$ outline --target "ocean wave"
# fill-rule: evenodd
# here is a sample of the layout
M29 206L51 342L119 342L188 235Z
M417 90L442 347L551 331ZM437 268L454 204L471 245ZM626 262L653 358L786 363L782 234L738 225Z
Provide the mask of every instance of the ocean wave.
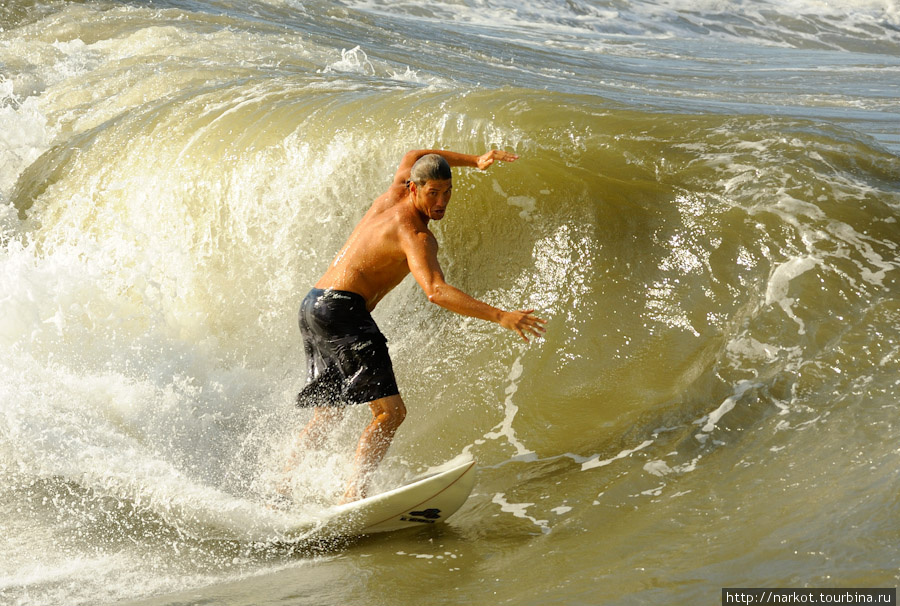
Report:
M894 546L879 543L895 493L895 434L900 211L899 157L843 113L856 99L849 87L798 108L783 100L806 94L806 68L785 89L757 91L753 62L773 47L847 49L853 60L811 70L843 77L863 55L895 48L895 4L867 2L809 13L819 2L571 3L560 15L547 4L440 5L400 4L389 16L381 3L299 3L288 1L253 4L103 2L5 5L0 42L0 322L0 502L11 569L0 590L21 603L64 596L71 604L91 601L67 557L99 570L91 587L111 601L250 575L284 563L283 553L255 545L284 450L305 417L290 405L304 379L295 308L410 148L438 147L473 153L503 147L521 158L485 172L458 170L448 217L434 226L447 280L496 306L534 309L549 321L547 336L527 346L495 326L437 310L408 279L376 309L410 413L379 479L387 486L466 451L482 465L476 491L451 534L471 546L522 541L519 558L550 541L568 541L595 568L597 528L604 528L605 563L640 593L634 542L644 527L661 528L668 540L638 554L663 570L684 542L708 569L748 556L709 546L750 540L720 512L745 507L750 520L768 519L771 502L798 513L779 522L772 539L820 549L813 513L880 548L865 562L888 563ZM322 505L340 492L352 443L367 412L359 408L296 481L307 504ZM750 47L688 60L691 41L751 39ZM858 111L887 121L891 95L861 97ZM832 495L833 510L810 510L813 490ZM430 41L411 36L412 19L435 35ZM147 577L138 589L116 579ZM793 568L801 577L819 562Z

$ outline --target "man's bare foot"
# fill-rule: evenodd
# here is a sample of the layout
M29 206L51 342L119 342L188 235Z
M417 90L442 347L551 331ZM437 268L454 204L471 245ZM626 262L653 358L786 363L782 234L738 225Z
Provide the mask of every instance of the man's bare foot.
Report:
M338 504L342 505L366 498L365 491L360 489L354 480L348 487Z

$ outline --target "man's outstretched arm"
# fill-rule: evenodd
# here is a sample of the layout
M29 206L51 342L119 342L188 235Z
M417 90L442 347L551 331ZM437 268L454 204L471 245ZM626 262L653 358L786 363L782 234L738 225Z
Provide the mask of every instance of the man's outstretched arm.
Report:
M530 336L539 337L545 332L544 320L533 315L534 309L526 310L506 311L492 306L471 296L446 282L437 259L437 243L430 231L405 235L403 245L407 255L410 271L430 301L449 310L460 314L498 323L505 328L514 331L527 342Z
M477 168L484 171L497 161L512 162L518 159L517 155L501 150L491 150L481 155L473 155L443 150L413 150L405 154L394 177L394 185L404 185L409 178L412 167L417 160L428 154L436 154L443 157L451 167L462 167Z

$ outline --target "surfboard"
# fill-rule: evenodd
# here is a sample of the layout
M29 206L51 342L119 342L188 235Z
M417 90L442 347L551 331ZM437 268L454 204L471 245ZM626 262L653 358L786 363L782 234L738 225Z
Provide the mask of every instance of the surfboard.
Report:
M288 533L305 538L321 537L354 536L399 530L406 528L427 526L443 522L463 505L471 492L475 477L475 462L471 460L414 479L411 483L364 499L333 507L325 511L314 525L305 524Z

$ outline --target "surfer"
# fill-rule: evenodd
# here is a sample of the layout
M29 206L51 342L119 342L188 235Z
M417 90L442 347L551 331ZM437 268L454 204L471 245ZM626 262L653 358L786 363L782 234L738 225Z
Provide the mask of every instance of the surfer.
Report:
M411 273L430 301L453 312L494 322L519 334L522 339L543 334L545 321L535 316L532 310L504 311L476 299L447 283L437 258L438 242L427 225L444 217L452 192L451 167L468 167L486 170L496 162L514 162L519 156L497 149L479 156L436 150L417 150L405 154L387 191L375 199L327 270L301 303L299 322L307 363L307 384L297 397L299 407L315 407L312 419L299 434L284 472L288 478L304 448L319 448L330 429L343 415L346 405L368 403L374 417L360 436L355 455L354 471L341 502L348 502L366 497L367 479L384 457L397 430L407 413L395 379L385 339L370 314L382 298Z

